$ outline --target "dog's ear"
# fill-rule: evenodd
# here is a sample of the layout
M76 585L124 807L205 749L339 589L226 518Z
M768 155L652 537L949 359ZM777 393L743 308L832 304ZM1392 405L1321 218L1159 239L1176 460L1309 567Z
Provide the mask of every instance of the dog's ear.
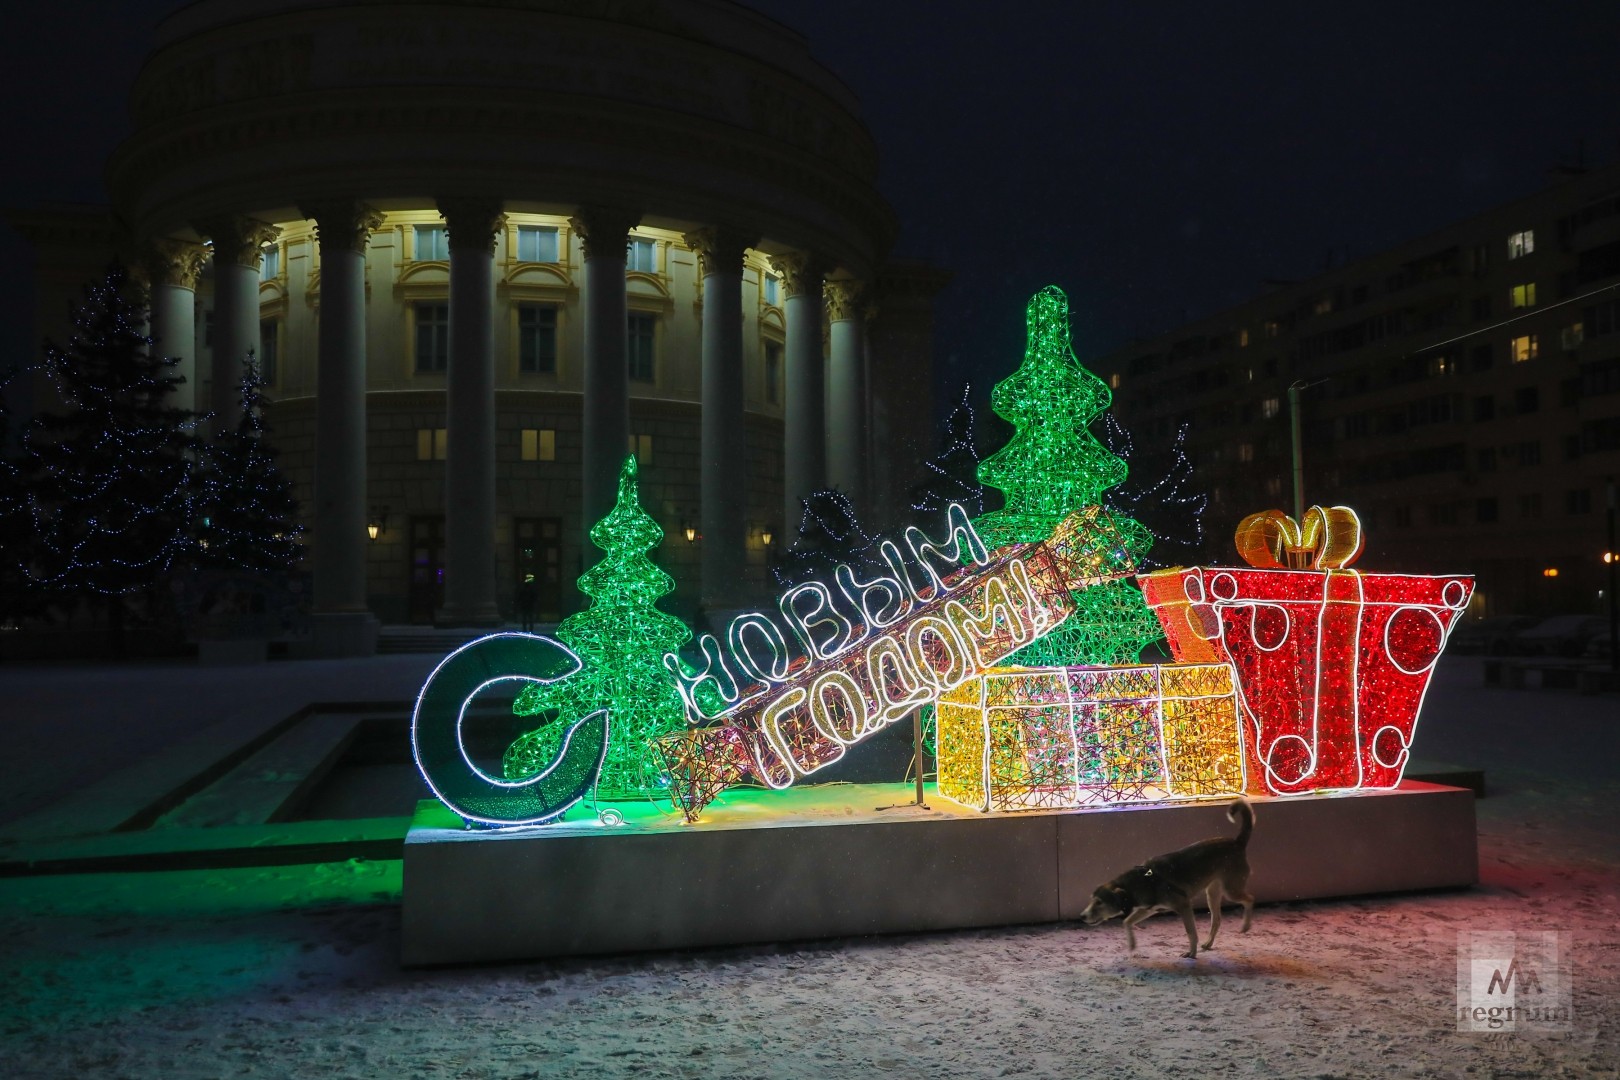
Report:
M1125 916L1133 911L1135 906L1128 892L1122 888L1114 887L1111 892L1110 903Z

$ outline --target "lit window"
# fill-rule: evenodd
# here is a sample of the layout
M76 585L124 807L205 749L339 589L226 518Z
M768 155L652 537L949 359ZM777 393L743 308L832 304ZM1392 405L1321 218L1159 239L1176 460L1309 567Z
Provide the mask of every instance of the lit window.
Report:
M273 386L277 383L279 374L279 320L267 319L260 322L259 372L262 379L267 385Z
M1280 399L1276 397L1263 399L1261 409L1263 419L1271 419L1276 417L1280 411Z
M1111 389L1117 390L1120 385L1121 377L1119 373L1115 373L1110 375L1108 383Z
M1265 487L1268 496L1273 497L1281 496L1282 491L1282 482L1280 478L1276 477L1271 477L1266 480Z
M428 303L415 303L413 307L415 322L415 370L420 374L446 371L448 360L449 320L449 308L448 304Z
M1263 326L1264 332L1264 336L1268 338L1275 338L1279 335L1280 326L1278 322L1274 321L1266 321Z
M444 460L446 456L447 442L447 429L439 428L437 429L417 429L417 460Z
M1534 249L1534 230L1526 230L1511 235L1508 239L1508 255L1510 259L1517 258L1532 253Z
M558 229L551 227L519 226L517 230L517 257L520 262L557 263L559 259L559 250Z
M419 226L414 229L414 258L418 261L442 261L448 259L447 235L445 226Z
M764 367L765 399L772 404L777 404L780 400L781 374L783 345L775 342L766 342L764 346Z
M1243 443L1238 446L1237 454L1239 462L1252 462L1254 458L1254 446L1250 443Z
M1238 341L1239 347L1247 347L1249 344L1249 332L1247 328L1239 330Z
M627 335L627 356L628 376L632 381L653 382L655 378L655 358L656 314L633 312L628 314Z
M1561 343L1564 350L1574 350L1584 343L1584 323L1578 322L1563 328L1561 334Z
M646 273L655 273L657 269L656 260L656 241L637 238L631 238L627 245L627 270Z
M551 305L521 304L518 311L519 371L525 374L554 374L556 370L557 330L557 309Z
M652 456L652 436L647 434L631 434L628 438L628 453L636 458L638 465L646 465L651 464Z
M1510 307L1515 309L1530 307L1536 305L1536 286L1533 282L1513 286L1510 291Z
M1324 297L1317 300L1313 306L1313 314L1322 315L1331 313L1333 309L1333 305L1331 297Z
M763 281L765 303L771 305L778 305L780 301L780 282L775 276L765 275Z
M1532 334L1513 338L1510 343L1510 352L1514 363L1519 363L1534 359L1537 355L1537 335Z
M556 460L555 437L556 433L554 429L521 429L521 461L552 461Z
M262 248L262 258L260 268L260 274L261 280L268 281L273 280L279 276L280 266L280 250L278 245L270 245Z

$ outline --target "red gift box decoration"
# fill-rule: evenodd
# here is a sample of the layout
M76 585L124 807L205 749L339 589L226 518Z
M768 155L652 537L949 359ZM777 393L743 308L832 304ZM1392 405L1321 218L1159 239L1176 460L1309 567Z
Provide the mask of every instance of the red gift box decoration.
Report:
M1145 596L1161 622L1177 662L1227 661L1235 668L1251 795L1288 795L1328 789L1389 788L1397 785L1407 762L1417 719L1431 673L1451 629L1472 595L1471 575L1428 576L1366 573L1346 568L1362 551L1360 524L1349 507L1312 507L1301 524L1274 510L1250 516L1238 527L1237 542L1248 568L1174 568L1139 577Z

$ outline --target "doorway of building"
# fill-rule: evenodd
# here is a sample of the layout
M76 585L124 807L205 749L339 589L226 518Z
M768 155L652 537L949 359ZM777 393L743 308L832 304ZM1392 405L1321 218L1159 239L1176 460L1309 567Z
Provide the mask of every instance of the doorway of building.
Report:
M411 516L409 520L409 621L413 624L432 624L435 612L444 606L444 553L445 521L442 515Z
M554 622L561 618L561 518L516 518L514 522L515 553L514 562L516 588L520 589L531 574L536 592L536 619L542 622Z

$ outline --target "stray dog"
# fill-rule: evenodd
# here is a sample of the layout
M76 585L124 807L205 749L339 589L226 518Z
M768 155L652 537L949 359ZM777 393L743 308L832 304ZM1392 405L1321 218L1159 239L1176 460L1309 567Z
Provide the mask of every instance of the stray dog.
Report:
M1244 910L1243 933L1249 931L1254 900L1247 887L1250 870L1245 851L1254 826L1254 810L1247 800L1239 799L1228 809L1228 819L1241 822L1239 833L1233 838L1210 838L1147 861L1094 890L1093 897L1079 918L1091 926L1122 915L1130 951L1136 950L1134 925L1159 911L1173 911L1181 916L1190 944L1183 957L1196 958L1198 947L1192 900L1201 891L1206 893L1212 923L1203 948L1210 949L1221 923L1221 893L1242 904Z

